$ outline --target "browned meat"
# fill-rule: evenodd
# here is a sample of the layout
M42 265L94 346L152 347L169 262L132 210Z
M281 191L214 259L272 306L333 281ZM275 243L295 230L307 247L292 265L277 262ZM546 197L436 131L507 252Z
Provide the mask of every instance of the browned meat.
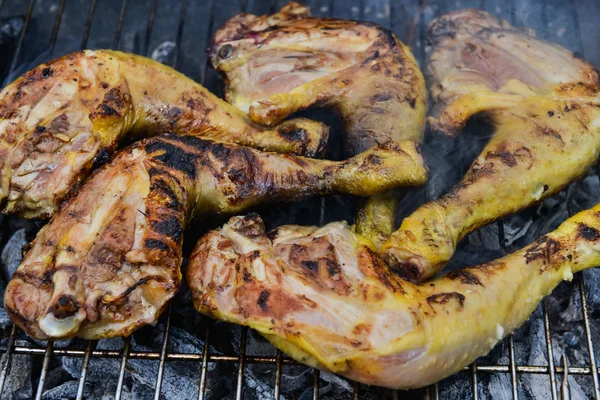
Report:
M426 169L414 143L385 144L345 161L338 162L267 153L244 147L188 136L165 135L139 142L122 151L108 164L95 173L39 233L7 287L4 302L11 318L32 337L57 339L75 336L94 338L128 335L137 327L154 322L180 287L183 231L192 217L210 213L234 213L267 201L289 201L315 194L339 193L365 196L396 187L423 183L426 178Z
M428 38L434 46L426 71L432 98L438 111L461 95L482 91L494 91L513 92L509 83L515 80L543 92L550 90L557 85L570 82L581 82L585 84L598 84L598 72L587 62L574 56L572 52L556 44L537 39L532 29L514 27L507 22L481 10L465 9L447 14L435 19L429 26Z
M460 183L440 199L424 204L402 222L401 228L381 247L385 260L405 278L416 281L422 281L435 274L450 260L459 241L475 229L530 206L559 191L582 175L597 162L600 149L600 86L598 70L560 46L535 39L531 31L518 29L482 11L461 10L433 20L428 34L434 46L427 70L431 76L433 99L445 107L438 119L430 121L434 127L450 135L458 133L470 117L484 112L495 128L495 133Z
M316 104L332 106L341 113L345 121L347 155L351 156L385 141L411 139L421 143L426 111L426 94L424 80L410 49L397 39L393 33L373 23L322 18L310 18L310 9L292 1L275 14L260 16L242 13L231 18L215 34L210 51L212 65L224 74L226 85L226 99L259 123L275 124L294 112ZM397 194L370 199L358 212L356 230L378 245L392 233Z
M373 23L321 18L311 18L309 9L291 1L277 14L260 16L242 13L231 18L215 33L210 50L211 63L226 76L226 99L257 122L267 124L277 123L292 113L315 104L335 106L345 118L348 150L352 155L392 138L399 140L408 139L421 140L426 110L426 94L423 77L410 50L390 32Z
M259 216L234 217L221 228L207 233L197 244L186 270L186 279L191 290L195 307L202 313L219 319L252 327L297 361L368 384L404 389L426 386L459 371L478 357L485 354L507 335L527 320L545 295L563 280L571 280L575 272L600 265L600 204L567 220L555 231L543 236L523 249L492 262L454 272L419 285L401 280L390 271L368 241L351 231L345 223L334 222L320 228L288 225L267 233Z
M4 89L0 95L0 201L5 203L4 212L14 213L27 218L43 218L51 216L69 193L82 182L95 164L104 162L127 134L150 135L167 132L203 136L268 150L315 156L324 148L329 130L321 124L303 119L291 120L269 130L252 123L243 113L216 97L201 86L170 68L147 58L113 51L84 51L70 54L34 69Z

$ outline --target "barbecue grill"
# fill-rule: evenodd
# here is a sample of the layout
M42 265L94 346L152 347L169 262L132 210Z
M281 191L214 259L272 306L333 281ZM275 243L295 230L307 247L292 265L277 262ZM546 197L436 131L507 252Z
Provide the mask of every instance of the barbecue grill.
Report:
M592 339L600 336L600 301L590 289L599 290L600 271L591 270L576 275L573 283L563 283L532 317L530 322L496 346L491 355L477 361L457 375L425 389L407 392L368 387L301 366L244 328L214 322L193 312L185 288L155 327L146 327L131 338L93 342L76 340L60 343L34 342L12 325L6 325L0 348L0 398L60 398L60 393L79 399L93 396L90 387L92 365L103 360L112 360L94 370L116 378L116 384L103 388L117 399L137 397L171 398L173 387L195 383L189 392L200 399L207 398L346 398L485 398L600 398L599 370L595 360L599 345ZM243 11L255 14L271 13L286 3L281 0L179 0L170 2L125 0L0 0L0 18L22 16L22 25L3 77L4 85L37 64L78 49L114 48L150 56L169 64L221 96L217 73L208 67L205 50L214 31L234 14ZM391 30L411 48L423 67L426 55L426 29L430 19L457 8L472 7L484 9L516 25L534 28L540 38L551 40L579 53L596 66L600 66L598 18L600 3L592 0L565 1L431 0L309 0L301 2L311 7L313 15L373 21ZM599 201L600 187L597 168L584 179L536 207L472 234L459 249L455 266L485 261L527 244L568 216ZM477 153L474 148L486 141L481 125L471 125L459 139L428 138L425 155L432 164L432 179L425 188L409 192L401 202L400 218L412 211L418 204L438 196L451 185L448 169L458 178ZM283 223L321 224L338 219L352 219L355 200L333 196L259 210L273 226ZM3 247L18 228L25 226L30 236L37 226L4 216L1 230ZM335 145L342 124L320 111L307 114L333 124L330 157L340 157ZM31 386L16 392L18 375L28 374ZM201 232L221 221L213 221L187 235L192 244ZM170 367L179 363L187 370L186 380L178 376ZM132 390L132 381L143 382L146 391ZM562 325L560 317L573 314L567 325ZM289 370L298 377L290 388ZM58 376L61 364L69 376ZM112 364L120 365L117 371L109 370ZM182 343L180 333L188 331ZM61 383L63 392L54 389Z

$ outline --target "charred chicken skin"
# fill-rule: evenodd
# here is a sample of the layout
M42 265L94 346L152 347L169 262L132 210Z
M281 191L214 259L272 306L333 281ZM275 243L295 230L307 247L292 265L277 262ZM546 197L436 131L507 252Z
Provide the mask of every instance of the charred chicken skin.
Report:
M292 113L315 104L335 106L345 119L348 151L353 155L391 139L399 140L410 139L421 141L426 111L426 91L423 77L410 50L389 31L373 23L325 18L310 18L310 9L293 2L274 15L257 16L243 13L232 17L215 33L210 50L210 58L213 66L224 74L226 79L225 96L228 101L251 117L256 122L269 125L279 122Z
M127 134L148 135L170 132L208 137L266 150L316 156L326 143L328 129L321 124L303 119L291 120L271 129L259 127L238 110L218 98L201 86L172 69L150 59L114 51L84 51L70 54L40 66L29 72L0 92L0 200L5 204L4 211L28 218L44 218L53 215L66 196L85 179L94 165L105 161Z
M491 262L451 273L420 285L401 280L389 270L370 242L349 230L347 224L336 222L323 227L283 226L267 234L259 216L234 217L220 229L208 232L198 243L190 259L186 273L195 306L201 313L223 320L252 327L279 348L300 362L368 384L404 389L426 386L455 373L494 347L496 343L523 323L546 296L563 280L570 280L575 272L598 265L600 261L600 205L569 218L557 229L519 251Z
M190 136L164 135L138 142L122 151L109 163L97 171L38 234L6 289L4 304L11 318L30 336L40 339L58 339L76 336L92 339L128 335L137 327L154 322L179 288L183 232L190 219L205 213L235 213L264 202L296 200L313 194L339 193L365 196L400 186L422 184L426 178L426 167L413 141L382 145L345 161L337 162L263 152L245 147Z
M423 76L409 48L397 39L393 33L373 23L310 17L310 9L292 2L273 15L256 16L244 13L234 16L215 33L210 50L211 64L225 75L225 98L241 110L248 113L254 121L264 124L277 123L294 112L316 104L335 107L344 118L347 155L352 156L379 143L409 139L421 142L425 123L426 105L426 92ZM397 194L387 194L370 199L358 211L356 230L368 237L378 246L392 233Z
M507 215L523 209L559 191L582 175L597 162L600 145L600 82L597 70L562 47L536 39L531 31L518 29L482 11L462 10L441 17L433 21L429 29L429 37L434 46L427 69L432 83L432 99L445 107L437 119L431 119L431 126L450 135L458 133L470 117L484 112L495 128L493 136L460 183L440 199L423 205L402 222L401 226L381 248L384 259L405 278L414 281L422 281L435 274L450 260L459 241L472 231Z

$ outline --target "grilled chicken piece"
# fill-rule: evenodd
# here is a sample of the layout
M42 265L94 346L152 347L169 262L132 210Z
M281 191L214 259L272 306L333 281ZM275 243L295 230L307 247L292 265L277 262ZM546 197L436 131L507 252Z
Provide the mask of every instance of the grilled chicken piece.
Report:
M534 38L531 32L512 28L509 24L481 11L463 10L433 20L428 35L435 46L427 70L435 83L432 87L432 97L440 104L450 101L437 120L431 120L433 127L451 135L458 133L469 118L478 113L485 113L495 128L495 133L460 183L439 200L425 204L404 220L401 226L382 247L384 259L405 278L414 281L422 281L439 271L451 258L459 241L472 231L507 215L523 209L559 191L582 175L597 162L600 145L600 83L598 71L563 48Z
M574 56L572 52L556 44L537 39L532 29L513 27L507 22L481 10L465 9L447 14L436 19L430 24L428 36L434 47L426 69L431 96L438 111L442 111L444 107L461 95L482 91L512 91L507 85L512 79L529 86L532 90L542 93L553 90L556 85L579 82L593 84L598 84L598 72L587 62Z
M453 374L490 350L504 337L526 321L545 295L563 280L570 280L575 272L598 265L600 261L600 204L593 209L582 212L564 222L557 230L542 237L523 249L505 257L479 266L459 270L421 285L401 280L389 270L368 241L348 229L347 224L336 222L323 227L283 226L267 234L259 216L233 217L222 229L210 231L199 241L190 259L186 274L196 308L202 313L219 319L252 327L283 351L300 362L368 384L404 389L426 386Z
M427 175L421 156L413 141L383 145L344 161L338 162L267 153L243 147L190 136L165 135L135 143L121 152L108 164L96 172L39 233L7 287L4 303L11 318L30 336L41 339L56 339L77 336L91 339L127 335L140 326L154 322L179 288L183 232L191 218L208 213L234 213L267 201L289 201L315 194L341 193L363 196L405 185L422 184Z
M225 97L232 104L249 115L256 122L269 125L277 123L294 112L315 104L335 106L345 119L348 151L352 155L391 139L401 140L412 139L421 142L426 110L426 94L423 76L409 48L402 43L389 31L373 23L310 17L310 9L292 2L273 15L258 16L242 13L231 18L215 33L209 53L212 65L224 74L226 80Z
M326 143L328 129L319 123L303 119L292 120L268 130L253 123L244 114L215 96L198 84L172 69L150 59L114 51L84 51L70 54L34 69L4 89L0 95L0 201L7 203L3 212L14 213L27 218L43 218L51 216L69 193L84 179L95 164L104 162L127 134L150 135L166 132L195 135L233 142L261 149L316 156Z
M398 141L408 139L422 142L426 110L426 92L423 77L409 48L397 39L393 33L373 23L310 17L310 9L292 2L273 15L258 16L242 13L231 18L215 33L210 50L210 58L213 66L224 74L226 81L226 99L259 123L274 124L295 112L315 104L332 106L341 113L345 121L347 155L351 156L390 139ZM368 237L378 246L393 232L398 193L383 195L370 199L358 210L356 230Z

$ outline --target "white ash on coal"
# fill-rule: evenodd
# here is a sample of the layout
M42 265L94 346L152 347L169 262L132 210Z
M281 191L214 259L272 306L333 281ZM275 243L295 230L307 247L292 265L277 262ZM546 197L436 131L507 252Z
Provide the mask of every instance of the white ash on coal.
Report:
M21 228L14 233L6 243L0 254L0 260L2 264L2 277L6 282L10 279L20 263L22 259L22 252L23 248L27 243L26 232L24 228Z
M152 51L151 58L166 65L172 65L174 61L176 47L174 42L167 41L162 43L158 46Z

